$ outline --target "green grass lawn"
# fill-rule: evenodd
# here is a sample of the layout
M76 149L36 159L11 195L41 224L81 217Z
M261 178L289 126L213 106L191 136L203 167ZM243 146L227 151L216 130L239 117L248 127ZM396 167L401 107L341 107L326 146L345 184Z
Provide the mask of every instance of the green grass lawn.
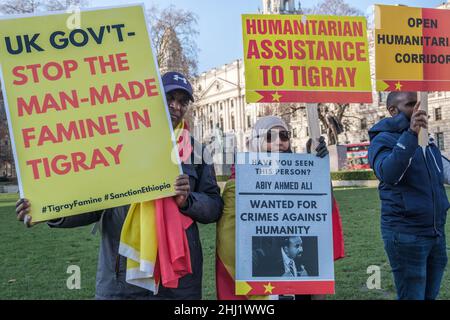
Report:
M0 248L0 299L90 299L94 298L95 274L100 237L91 235L91 227L64 230L50 229L45 225L39 225L28 230L15 219L14 206L17 197L12 195L0 195L0 233L1 237ZM335 263L336 294L328 299L394 299L395 295L390 269L384 252L379 230L379 202L376 188L359 188L343 189L336 189L335 194L340 205L344 229L347 257ZM201 225L200 229L204 254L204 287L203 294L205 299L215 299L215 225ZM381 290L367 290L366 283L368 276L367 269L370 265L380 266L382 271ZM78 265L81 269L81 290L67 290L66 281L69 276L66 272L69 265ZM447 271L442 282L440 299L450 299L450 275ZM449 235L449 226L446 231Z

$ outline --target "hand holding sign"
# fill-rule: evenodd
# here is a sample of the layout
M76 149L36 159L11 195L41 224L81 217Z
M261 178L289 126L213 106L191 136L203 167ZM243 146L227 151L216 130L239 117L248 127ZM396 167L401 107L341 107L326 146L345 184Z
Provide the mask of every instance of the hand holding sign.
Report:
M183 207L186 203L186 201L189 195L190 191L189 176L185 174L177 177L177 178L174 185L175 189L176 196L174 198L179 208Z
M419 134L421 128L423 128L427 129L428 127L428 120L426 111L422 110L419 110L420 106L420 101L418 101L415 106L414 109L413 113L411 117L410 128L413 131L417 134Z
M39 223L40 222L34 223L32 222L32 218L30 214L30 209L31 205L28 199L20 198L16 203L16 210L17 218L19 221L23 221L24 223L28 228L34 226L34 225Z

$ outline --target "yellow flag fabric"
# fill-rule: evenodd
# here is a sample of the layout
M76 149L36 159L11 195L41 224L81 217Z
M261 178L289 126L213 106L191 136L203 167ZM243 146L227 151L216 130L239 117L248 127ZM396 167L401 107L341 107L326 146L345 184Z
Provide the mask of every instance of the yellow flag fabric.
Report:
M226 184L222 196L224 203L224 209L221 218L217 224L216 246L217 250L216 273L216 284L217 296L219 300L230 300L243 299L258 300L273 299L273 296L263 295L257 295L239 296L235 295L235 259L236 255L235 248L235 218L236 214L235 207L235 180L231 178Z
M156 210L156 200L132 204L128 212L122 229L119 248L119 254L127 258L126 281L131 284L147 289L157 294L160 279L155 279L155 269L158 252L158 240ZM186 156L190 156L190 146L187 127L184 119L174 130L177 136L177 140L180 153L180 158L184 159Z
M132 204L129 210L122 230L119 249L119 254L127 258L126 282L144 288L157 293L158 285L153 277L156 261L158 244L156 228L156 210L154 201L149 201L145 202Z

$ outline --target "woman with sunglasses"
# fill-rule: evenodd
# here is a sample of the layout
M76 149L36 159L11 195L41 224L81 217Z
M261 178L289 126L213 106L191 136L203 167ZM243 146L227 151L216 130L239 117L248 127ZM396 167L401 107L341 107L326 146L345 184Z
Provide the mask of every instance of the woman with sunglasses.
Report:
M283 299L302 300L319 299L324 296L297 295L295 296L238 296L234 294L235 290L235 182L234 166L231 177L227 182L222 195L224 202L224 208L222 216L217 225L217 238L216 281L217 299L222 300L270 299ZM259 119L253 127L249 141L248 148L250 152L269 152L292 153L291 147L290 132L287 125L281 118L274 116L268 116ZM333 196L333 215L332 213L333 227L334 259L337 260L344 257L343 237L341 221L337 203ZM319 143L315 150L317 156L322 158L329 154L324 137L320 137L318 141ZM307 153L311 153L312 139L309 139L306 146Z

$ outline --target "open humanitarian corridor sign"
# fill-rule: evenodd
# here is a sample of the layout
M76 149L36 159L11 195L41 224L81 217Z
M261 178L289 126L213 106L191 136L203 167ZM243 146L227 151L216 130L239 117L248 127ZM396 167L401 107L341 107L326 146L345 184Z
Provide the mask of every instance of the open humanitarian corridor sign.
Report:
M450 91L450 10L416 8L412 7L375 5L375 29L376 69L377 91Z
M318 15L267 15L242 15L243 30L246 92L247 103L294 102L317 103L321 102L340 103L371 103L372 99L370 71L366 26L366 19L361 17L324 16Z
M31 212L33 222L42 221L173 195L173 183L181 171L177 154L172 161L174 140L167 108L165 104L158 71L150 43L143 6L130 6L114 8L89 10L81 13L80 28L69 29L66 22L71 15L66 13L0 19L0 57L2 82L20 187L20 195L29 199L32 205Z

